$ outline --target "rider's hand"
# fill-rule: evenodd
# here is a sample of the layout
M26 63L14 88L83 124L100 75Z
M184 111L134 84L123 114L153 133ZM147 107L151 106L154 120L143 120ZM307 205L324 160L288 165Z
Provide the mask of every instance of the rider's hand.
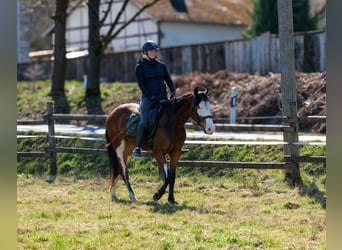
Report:
M176 96L174 92L172 94L171 92L170 99L171 100L177 99L176 98Z

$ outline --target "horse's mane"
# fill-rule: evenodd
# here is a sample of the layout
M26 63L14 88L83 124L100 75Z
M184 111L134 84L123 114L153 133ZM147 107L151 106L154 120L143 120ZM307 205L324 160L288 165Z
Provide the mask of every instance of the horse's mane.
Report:
M193 93L189 92L186 93L181 96L176 98L175 102L178 103L183 103L183 101L188 99L189 98L194 96ZM208 98L207 97L206 93L202 92L199 92L199 94L201 97L200 99L204 98Z
M181 102L187 99L192 96L193 96L193 94L189 92L184 94L183 95L176 98L176 102Z
M193 96L193 94L189 92L190 93L186 93L181 96L178 97L171 102L171 103L173 106L174 110L177 110L179 107L183 105L183 103L191 97Z
M184 102L190 98L194 97L193 93L189 92L188 92L180 96L175 99L173 99L171 103L172 103L174 110L176 110L181 106L182 106ZM195 100L195 101L197 105L199 101L204 98L207 98L207 96L205 92L201 91L202 92L198 92L198 95L201 97L199 98L194 98L199 100Z

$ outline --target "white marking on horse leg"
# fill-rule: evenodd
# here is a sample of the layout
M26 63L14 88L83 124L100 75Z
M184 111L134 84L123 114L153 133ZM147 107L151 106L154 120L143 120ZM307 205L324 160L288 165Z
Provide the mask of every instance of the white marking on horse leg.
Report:
M131 201L136 202L134 201L138 201L137 200L134 193L129 190L129 192L128 190Z
M168 167L167 163L164 163L163 168L164 166L164 171L166 179L168 176Z
M116 177L113 181L113 182L110 187L110 189L111 197L112 201L118 200L116 193L116 186L118 181L118 177Z
M124 154L125 142L126 141L122 140L118 148L116 148L116 151L119 162L121 164L122 168L122 172L125 179L126 179L126 167L124 159Z
M116 191L115 184L113 184L110 188L111 197L112 201L117 200Z
M129 183L127 177L127 173L126 171L127 167L124 160L124 154L125 144L125 140L122 140L119 146L116 150L117 155L120 163L122 167L122 172L124 180L125 183L130 197L131 201L136 201L136 198L134 192L128 187Z

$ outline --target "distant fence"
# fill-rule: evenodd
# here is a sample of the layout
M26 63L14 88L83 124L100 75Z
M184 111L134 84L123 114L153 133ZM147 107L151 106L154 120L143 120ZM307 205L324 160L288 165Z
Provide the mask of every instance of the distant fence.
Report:
M107 149L75 148L56 147L55 120L78 120L99 121L104 122L107 117L106 115L80 115L54 114L52 103L48 103L47 108L47 114L43 116L48 127L48 139L49 147L43 152L17 152L17 157L46 157L50 158L50 177L49 181L53 182L56 177L57 171L57 153L79 153L84 154L107 155ZM179 166L198 167L238 168L271 169L296 169L297 167L296 163L303 162L320 162L325 164L326 160L326 156L298 156L284 155L284 162L240 162L218 161L179 161ZM295 132L293 126L285 125L273 125L255 124L251 125L247 124L224 124L216 123L215 125L217 131L233 131L237 132L248 131L289 132ZM287 123L318 122L325 122L327 117L299 117L296 119L288 119ZM21 122L19 120L16 124L37 124L37 121L30 122L26 121ZM197 128L195 125L186 123L186 128ZM291 143L289 142L282 142L282 144Z
M245 39L221 42L162 48L160 52L160 57L166 64L171 74L182 75L195 71L212 73L222 70L229 70L234 72L257 73L264 75L270 72L276 73L280 73L280 53L279 36L264 33L260 36L252 39ZM298 72L322 72L326 70L326 55L325 51L326 43L326 32L306 32L294 34L295 42L294 46L295 50L295 67ZM118 81L131 82L135 81L135 77L134 70L136 61L141 55L141 51L131 51L119 53L107 54L103 57L101 76L103 81ZM52 71L53 63L50 58L42 57L33 62L17 65L17 76L18 80L28 80L27 72L32 71L32 74L40 74L43 79L50 79ZM87 74L87 57L81 57L68 60L66 76L67 80L83 80L83 75Z

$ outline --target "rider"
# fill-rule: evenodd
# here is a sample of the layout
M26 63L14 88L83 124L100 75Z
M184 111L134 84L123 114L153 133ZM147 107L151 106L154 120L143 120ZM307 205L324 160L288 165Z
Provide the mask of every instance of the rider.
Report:
M142 49L142 57L136 62L135 72L138 85L142 93L141 98L140 104L141 122L140 120L136 141L136 146L131 155L137 157L141 156L141 146L147 134L149 125L148 113L150 109L150 107L154 102L158 102L162 100L168 100L167 96L167 92L166 85L168 86L171 95L170 98L171 99L175 97L175 87L173 82L170 77L166 67L162 62L157 59L157 52L159 49L158 45L153 40L148 40L143 44Z

